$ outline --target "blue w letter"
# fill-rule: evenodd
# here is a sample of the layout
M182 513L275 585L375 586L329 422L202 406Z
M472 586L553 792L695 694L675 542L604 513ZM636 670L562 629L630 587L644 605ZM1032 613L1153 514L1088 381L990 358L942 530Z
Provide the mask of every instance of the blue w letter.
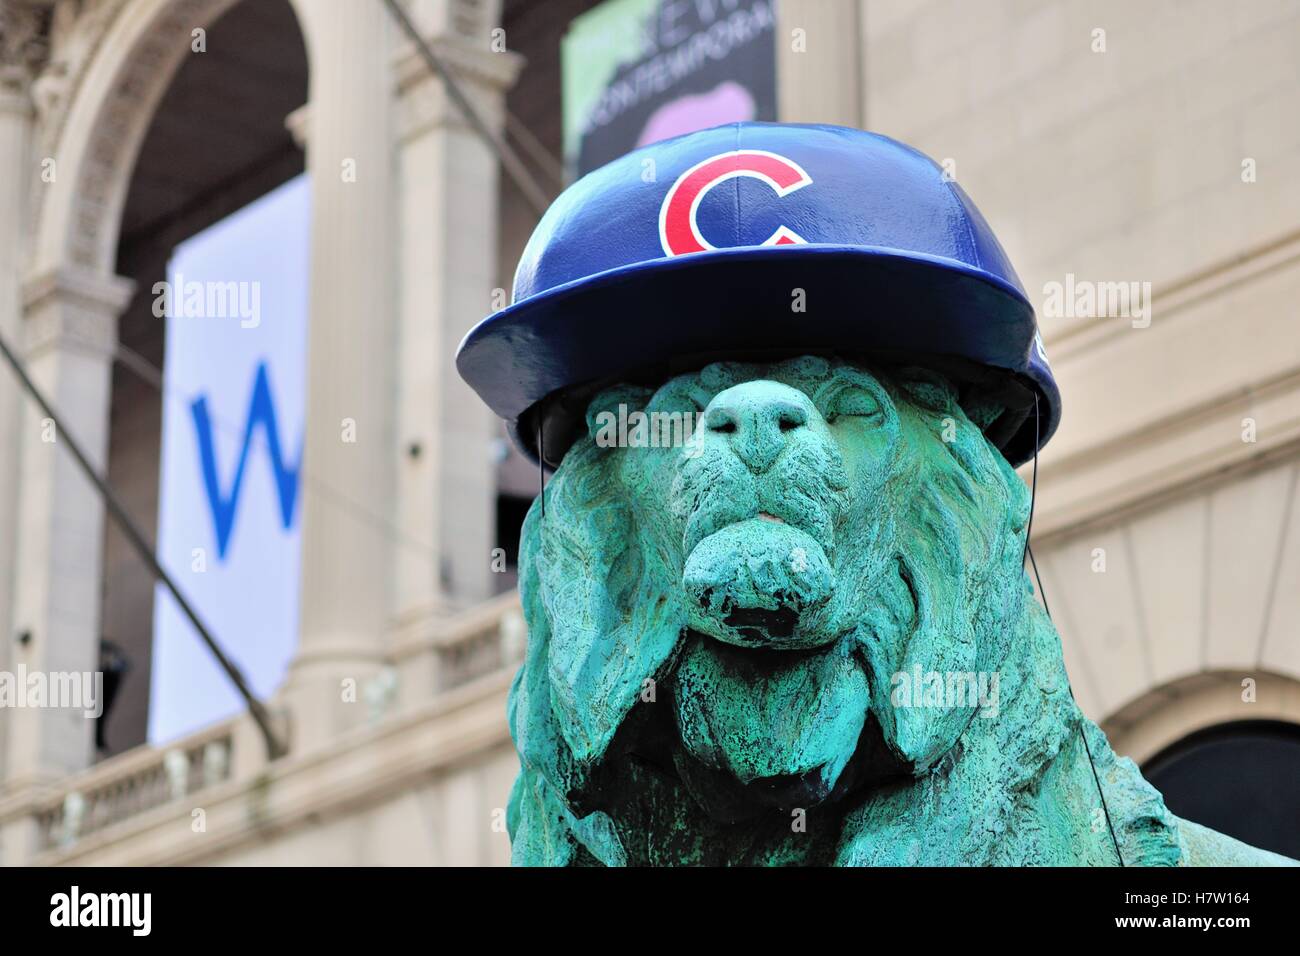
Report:
M205 488L214 519L219 557L224 559L233 527L236 510L254 428L260 423L264 428L279 500L282 523L286 530L292 525L301 463L291 468L283 461L265 361L258 365L238 464L229 496L223 496L219 486L211 425L205 397L200 397L192 403L191 410L196 429Z

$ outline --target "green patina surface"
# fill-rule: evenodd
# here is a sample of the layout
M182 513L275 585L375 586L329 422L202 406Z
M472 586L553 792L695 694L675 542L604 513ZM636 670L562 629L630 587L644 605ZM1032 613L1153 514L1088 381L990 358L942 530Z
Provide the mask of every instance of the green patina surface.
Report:
M572 447L525 524L520 563L529 652L510 694L510 727L523 764L507 812L517 865L1115 865L1115 841L1127 865L1289 862L1174 817L1131 762L1117 756L1072 700L1056 633L1021 567L1029 492L982 431L1003 411L997 403L930 372L807 357L769 365L718 363L652 390L625 385L599 394L588 410L589 436ZM694 441L652 448L661 421L702 414ZM632 411L648 413L611 448L609 422ZM1086 735L1116 834L1113 842L1083 741Z

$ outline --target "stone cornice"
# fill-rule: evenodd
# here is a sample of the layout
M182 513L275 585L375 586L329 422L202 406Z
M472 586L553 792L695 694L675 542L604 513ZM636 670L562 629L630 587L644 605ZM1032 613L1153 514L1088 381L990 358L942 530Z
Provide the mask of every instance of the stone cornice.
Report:
M1155 292L1150 328L1133 329L1125 319L1103 319L1049 347L1065 394L1064 428L1040 460L1034 541L1044 543L1155 505L1225 475L1257 469L1300 450L1300 365L1293 350L1275 347L1261 352L1253 342L1278 342L1300 285L1300 232L1294 232ZM1254 441L1241 441L1243 418L1256 421ZM1072 415L1085 416L1072 427ZM1210 335L1219 345L1205 344Z
M49 300L71 301L85 308L102 311L114 318L129 302L136 286L132 280L117 275L102 275L78 268L66 268L30 276L23 284L23 301L25 310L29 313L45 306Z
M308 134L310 119L310 102L294 110L285 117L284 124L297 146L301 149L306 150L308 146Z
M440 78L433 74L413 46L406 44L405 52L395 57L397 137L399 144L404 144L434 129L472 130L471 125L447 92ZM505 91L512 86L523 61L520 55L508 52L495 53L472 46L464 39L440 38L430 42L434 51L458 80L461 89L489 126L500 130L504 119Z
M509 51L497 52L481 48L463 39L447 37L426 38L433 51L462 82L482 84L497 92L504 92L513 86L525 62L523 55ZM430 71L413 44L403 43L394 59L394 66L398 91L402 94L430 77Z
M106 353L115 347L117 339L117 318L133 296L135 282L119 276L105 276L78 269L64 269L31 277L23 285L26 354L30 357L69 341Z
M1255 470L1300 453L1300 370L1248 390L1212 396L1155 427L1122 435L1040 470L1034 529L1034 545L1045 544L1150 508L1198 489L1204 483ZM1256 442L1224 441L1222 436L1238 433L1244 417L1254 417L1272 424L1259 432Z
M1151 305L1153 320L1163 322L1177 319L1192 305L1225 293L1243 284L1300 262L1300 229L1242 252L1229 260L1218 262L1152 290ZM1129 320L1102 316L1080 319L1045 335L1050 354L1055 364L1064 364L1076 356L1087 352L1130 332Z

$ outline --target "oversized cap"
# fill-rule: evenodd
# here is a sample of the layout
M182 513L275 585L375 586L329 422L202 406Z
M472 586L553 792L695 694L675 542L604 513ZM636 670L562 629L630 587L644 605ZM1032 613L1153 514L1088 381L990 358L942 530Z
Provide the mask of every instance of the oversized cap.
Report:
M985 431L1012 464L1020 464L1048 441L1060 420L1060 396L1037 331L1032 305L989 226L964 191L927 156L888 137L845 127L740 122L686 135L638 149L587 175L564 191L546 212L526 246L515 277L512 304L480 322L462 341L456 360L459 373L506 423L520 448L536 461L539 430L548 464L556 464L583 426L583 397L599 384L629 378L661 383L665 376L711 360L810 353L911 361L1001 389L1007 411Z

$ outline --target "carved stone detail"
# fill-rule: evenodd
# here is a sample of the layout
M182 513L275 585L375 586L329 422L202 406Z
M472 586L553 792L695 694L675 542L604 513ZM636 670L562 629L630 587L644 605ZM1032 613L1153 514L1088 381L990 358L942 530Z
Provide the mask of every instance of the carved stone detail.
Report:
M235 0L181 0L161 6L146 30L125 31L142 12L140 0L57 0L49 14L49 56L43 70L33 82L31 93L37 112L36 140L37 156L73 162L75 198L70 216L67 261L104 273L112 271L113 222L124 198L132 164L156 106L190 47L193 28L214 22ZM60 155L67 142L72 105L80 95L102 95L82 87L97 56L119 56L122 66L100 101L83 155L72 157ZM39 223L48 192L39 182L34 190L33 231ZM130 50L115 51L108 39L119 29L134 37Z
M49 30L53 12L52 0L12 0L0 6L0 89L12 92L25 92L34 77L44 68L49 56Z
M110 356L117 343L117 318L131 298L136 283L119 276L104 277L76 269L43 275L28 281L24 287L24 304L26 316L25 345L27 358L32 359L49 349L67 345L80 346L102 356Z

